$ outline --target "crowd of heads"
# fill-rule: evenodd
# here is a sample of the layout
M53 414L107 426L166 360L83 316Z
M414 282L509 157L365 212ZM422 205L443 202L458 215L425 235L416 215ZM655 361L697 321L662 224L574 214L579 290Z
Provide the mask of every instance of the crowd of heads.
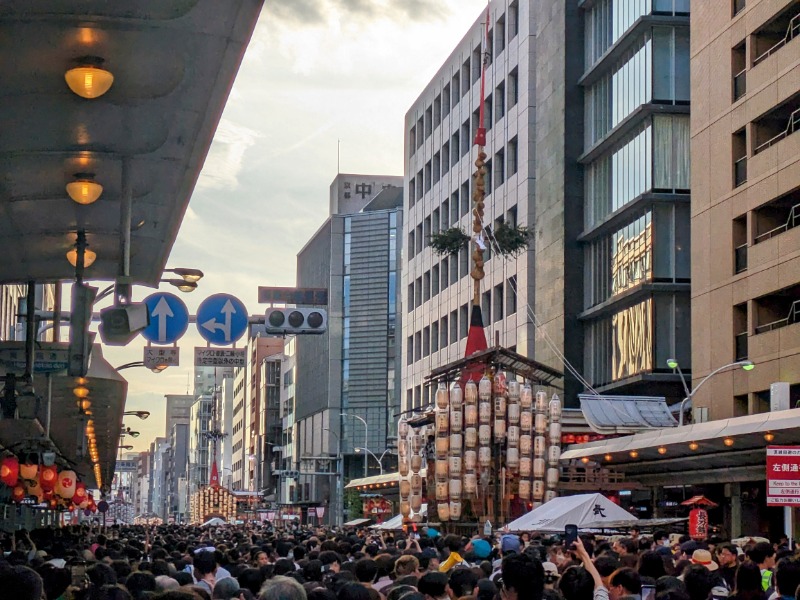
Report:
M558 536L540 536L536 534L484 536L442 535L432 529L420 528L419 532L375 534L369 530L333 531L321 528L296 529L285 531L239 526L201 528L186 526L116 526L101 530L84 525L0 535L5 556L0 561L0 597L27 600L717 600L728 598L735 600L800 600L800 558L785 546L752 542L739 547L716 539L707 544L684 538L672 543L665 532L604 539L582 535L577 544L566 545Z

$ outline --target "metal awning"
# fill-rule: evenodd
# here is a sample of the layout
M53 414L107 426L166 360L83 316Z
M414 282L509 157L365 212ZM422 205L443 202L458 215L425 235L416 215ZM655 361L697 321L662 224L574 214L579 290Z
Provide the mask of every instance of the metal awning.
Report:
M72 280L75 272L64 256L75 243L77 230L85 230L91 250L97 253L97 261L85 271L87 279L113 279L120 274L123 223L121 199L128 193L132 200L130 275L135 283L154 284L160 278L208 151L229 92L264 0L129 0L120 3L103 0L6 0L0 4L0 129L0 282ZM64 73L85 56L99 57L115 78L106 95L89 101L72 94L65 82ZM104 188L100 199L90 205L79 205L68 198L64 187L78 173L91 173Z
M626 478L648 485L681 484L742 481L764 479L765 448L768 444L764 437L768 432L775 437L769 444L788 445L800 443L800 409L791 409L665 429L568 447L561 455L561 460L567 462L588 458L592 459L606 467L625 474ZM729 446L724 442L728 438L734 442ZM659 447L665 450L663 454L659 453Z
M387 487L399 485L400 476L398 471L369 477L354 479L349 482L344 488L348 489L375 486ZM423 468L419 472L424 482L427 473L427 469Z
M668 526L687 521L689 518L656 518L652 519L638 519L634 521L599 521L587 524L582 528L587 529L623 529L627 530L632 528L645 529Z
M622 396L611 396L591 394L579 394L581 408L586 419L593 431L606 435L632 433L648 430L672 427L676 427L678 423L672 415L664 397Z

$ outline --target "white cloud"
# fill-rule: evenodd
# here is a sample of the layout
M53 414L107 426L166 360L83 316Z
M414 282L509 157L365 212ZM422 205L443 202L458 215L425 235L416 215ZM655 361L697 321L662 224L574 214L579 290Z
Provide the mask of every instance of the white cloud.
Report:
M222 118L219 124L214 139L198 182L198 188L233 191L238 187L238 176L241 170L247 151L262 134L255 130L232 122L232 121Z

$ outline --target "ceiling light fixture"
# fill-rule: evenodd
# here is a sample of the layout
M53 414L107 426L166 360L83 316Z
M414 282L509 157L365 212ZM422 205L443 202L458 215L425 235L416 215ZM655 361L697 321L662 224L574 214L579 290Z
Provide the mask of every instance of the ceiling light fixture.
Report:
M582 456L581 461L583 464L588 464L590 459L587 457L583 457Z
M95 261L97 257L96 253L88 248L84 249L84 268L90 267ZM77 266L78 255L77 248L72 248L66 253L66 257L68 261L73 267Z
M773 442L775 438L775 435L771 432L765 432L764 437L765 441L769 443Z
M105 62L101 57L88 56L78 59L78 66L65 71L65 81L73 93L85 99L95 99L105 94L113 84L114 78L113 74L100 66Z
M734 445L734 439L730 437L725 437L727 438L724 438L723 442L725 446L730 447Z
M610 462L612 459L612 455L610 454L606 454L604 457L604 459L608 462Z
M690 442L688 446L690 450L695 451L699 448L699 444L698 443L693 441L694 442Z
M78 386L73 389L73 393L76 397L81 399L85 398L89 396L89 389L83 386Z
M77 203L83 205L88 205L94 203L101 195L103 191L103 186L95 181L93 173L75 173L75 180L66 184L66 191L70 198Z
M661 455L663 455L667 453L667 448L663 446L659 446L661 447L658 447L657 452Z
M638 458L639 454L638 451L634 450L633 450L629 452L630 457L636 459L634 458Z

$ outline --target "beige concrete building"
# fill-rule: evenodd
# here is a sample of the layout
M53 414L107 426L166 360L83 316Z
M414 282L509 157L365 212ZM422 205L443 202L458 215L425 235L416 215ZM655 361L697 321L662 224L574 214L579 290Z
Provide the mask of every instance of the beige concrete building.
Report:
M800 146L800 39L800 0L720 0L693 3L691 17L692 273L692 379L695 387L716 368L747 358L757 365L751 372L733 368L713 376L692 399L696 419L709 420L769 411L770 384L781 381L790 383L791 406L800 398L800 227Z

